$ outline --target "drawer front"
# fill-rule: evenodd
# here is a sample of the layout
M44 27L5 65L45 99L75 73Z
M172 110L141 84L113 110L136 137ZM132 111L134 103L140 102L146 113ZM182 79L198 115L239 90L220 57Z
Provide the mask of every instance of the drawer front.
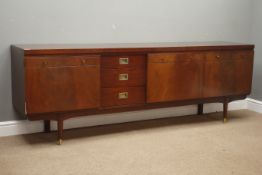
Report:
M101 72L101 86L104 87L121 87L132 86L130 87L137 86L144 86L146 81L145 69L146 68L142 67L140 68L132 68L114 69L102 69Z
M101 93L101 106L106 108L107 107L111 107L116 106L114 107L121 106L133 106L143 104L145 103L145 88L143 87L124 87L122 88L102 88Z
M101 59L101 64L102 68L121 68L130 67L145 66L146 64L146 56L144 55L133 55L131 56L103 56Z
M26 67L35 68L54 67L81 66L90 65L94 65L98 66L100 63L100 56L98 55L82 55L78 56L30 56L25 58L25 65Z

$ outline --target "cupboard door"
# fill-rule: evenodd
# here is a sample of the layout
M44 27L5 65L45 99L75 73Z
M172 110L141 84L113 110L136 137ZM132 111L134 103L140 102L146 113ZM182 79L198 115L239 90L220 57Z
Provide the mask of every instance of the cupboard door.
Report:
M163 102L172 101L202 98L202 87L203 67L203 63L204 55L201 53L157 53L155 54L149 54L148 57L147 83L147 102L151 103L154 102Z
M27 57L25 61L26 65L25 72L26 70L26 108L28 114L52 112L57 112L95 108L100 107L100 64L99 66L100 57L95 55L93 56L65 56Z
M205 59L204 74L204 82L203 93L204 97L216 97L220 96L241 95L246 95L250 93L251 89L252 80L253 58L253 51L223 51L219 52L208 52Z

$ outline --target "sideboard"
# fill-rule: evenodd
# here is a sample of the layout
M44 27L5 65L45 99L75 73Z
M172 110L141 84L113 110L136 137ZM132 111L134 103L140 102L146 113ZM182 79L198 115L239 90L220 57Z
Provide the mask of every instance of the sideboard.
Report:
M11 45L12 60L12 99L15 110L21 115L25 116L30 120L44 120L44 132L50 132L50 121L57 121L58 133L58 143L61 144L63 136L63 121L72 117L85 116L97 114L121 112L186 105L198 104L198 115L203 114L203 104L216 102L223 103L223 121L227 122L228 103L234 100L244 99L251 91L253 66L254 45L223 42L210 42L200 43L167 43L111 44L67 45Z

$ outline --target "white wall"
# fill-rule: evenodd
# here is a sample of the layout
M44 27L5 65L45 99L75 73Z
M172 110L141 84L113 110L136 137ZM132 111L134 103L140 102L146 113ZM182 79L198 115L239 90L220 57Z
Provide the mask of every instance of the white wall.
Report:
M252 18L252 1L248 0L1 0L0 3L0 121L19 119L14 113L11 102L11 77L10 54L10 45L20 43L93 43L110 42L115 43L122 42L165 42L170 41L174 42L181 41L215 41L219 40L241 42L246 42L250 41L251 26Z
M252 33L252 42L256 45L255 52L255 61L254 68L253 83L253 87L251 97L260 100L262 100L262 8L262 1L260 0L254 0L253 18Z

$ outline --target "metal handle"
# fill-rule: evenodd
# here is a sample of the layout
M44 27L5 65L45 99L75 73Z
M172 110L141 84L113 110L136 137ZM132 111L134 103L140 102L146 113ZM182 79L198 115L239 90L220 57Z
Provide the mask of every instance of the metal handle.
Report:
M128 92L122 92L118 94L118 98L121 99L128 99Z
M129 64L129 58L119 58L119 64L123 65L124 64Z
M48 65L48 63L49 62L45 61L43 63L44 66Z
M122 81L127 81L128 79L128 74L119 74L119 80Z
M220 55L216 55L216 58L220 58Z

